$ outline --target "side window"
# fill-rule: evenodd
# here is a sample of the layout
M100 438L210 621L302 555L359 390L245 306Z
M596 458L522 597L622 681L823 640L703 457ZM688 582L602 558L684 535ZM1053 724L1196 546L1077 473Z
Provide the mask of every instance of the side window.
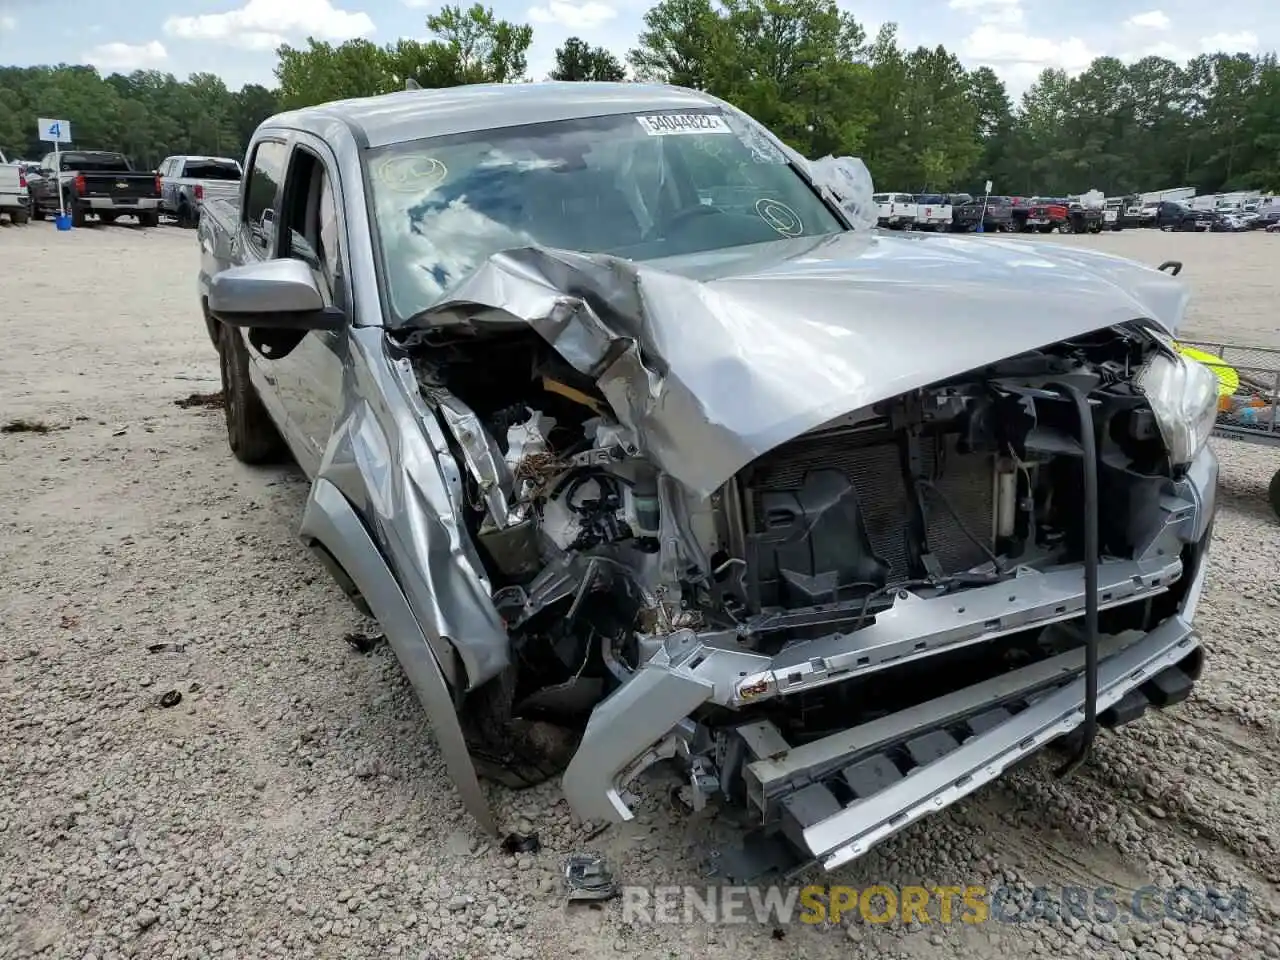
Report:
M254 243L264 252L271 252L275 234L277 188L281 180L286 153L286 145L281 141L263 140L255 149L252 161L242 214Z
M319 158L305 148L296 148L291 162L285 193L285 212L287 227L287 250L281 250L282 255L302 260L311 266L329 302L334 302L341 270L339 221L337 216L336 197L332 182Z

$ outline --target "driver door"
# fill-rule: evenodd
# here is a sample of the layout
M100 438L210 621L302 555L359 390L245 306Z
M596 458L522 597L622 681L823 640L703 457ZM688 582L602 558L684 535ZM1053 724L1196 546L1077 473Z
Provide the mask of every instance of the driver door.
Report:
M322 140L298 133L292 139L277 225L279 236L278 256L301 260L308 265L327 306L338 307L350 318L350 299L346 278L350 275L344 264L346 246L344 225L340 215L336 161ZM312 478L317 473L342 405L343 369L348 347L348 329L306 332L293 344L280 344L287 348L265 361L275 379L276 390L295 435L294 452L300 466Z

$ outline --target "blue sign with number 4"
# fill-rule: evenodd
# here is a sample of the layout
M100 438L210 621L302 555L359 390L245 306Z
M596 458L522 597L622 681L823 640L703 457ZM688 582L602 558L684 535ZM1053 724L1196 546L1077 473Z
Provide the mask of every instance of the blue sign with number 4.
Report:
M39 137L41 141L57 143L71 143L71 131L70 124L67 120L52 118L38 118Z

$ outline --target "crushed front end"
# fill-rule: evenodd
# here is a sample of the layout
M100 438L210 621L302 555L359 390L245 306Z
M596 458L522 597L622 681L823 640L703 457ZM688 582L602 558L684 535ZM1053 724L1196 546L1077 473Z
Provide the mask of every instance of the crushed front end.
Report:
M728 803L747 809L760 850L785 850L793 862L840 866L925 814L939 811L1055 739L1086 750L1095 726L1113 727L1184 699L1200 670L1199 640L1191 625L1203 582L1218 468L1206 441L1216 388L1207 369L1179 357L1164 334L1135 324L1095 331L872 404L773 447L705 497L656 466L594 385L526 331L417 353L423 395L440 412L468 469L466 523L477 543L514 650L502 687L509 718L582 729L562 782L570 806L584 819L626 820L632 816L628 784L656 762L679 764L690 804ZM745 876L765 860L738 859Z

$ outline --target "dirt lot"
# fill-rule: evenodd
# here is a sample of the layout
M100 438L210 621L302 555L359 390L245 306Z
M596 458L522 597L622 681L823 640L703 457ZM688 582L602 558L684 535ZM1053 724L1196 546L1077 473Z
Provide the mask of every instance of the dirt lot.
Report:
M294 537L307 485L295 472L240 467L227 452L219 410L183 399L218 391L216 359L195 307L196 239L174 228L95 227L66 234L38 224L0 230L0 424L26 424L0 436L0 957L544 957L618 955L653 958L990 957L1280 957L1280 752L1279 527L1264 500L1280 451L1216 444L1224 466L1209 591L1197 619L1209 649L1206 675L1189 704L1100 739L1094 764L1068 782L1052 781L1047 763L1034 765L901 835L830 882L950 885L1116 887L1121 902L1143 884L1248 892L1250 916L1225 923L1157 915L1152 922L1073 918L1025 923L789 926L624 923L619 901L602 910L563 907L557 874L567 853L600 849L628 884L702 884L696 845L717 823L667 812L661 789L649 790L637 822L588 840L552 787L521 795L491 788L505 828L540 834L542 852L511 858L478 836L456 800L422 714L385 645L361 654L343 637L371 632ZM1203 335L1280 344L1280 236L1128 233L1067 239L1152 261L1182 259L1196 298L1188 326ZM159 705L170 690L182 694L177 706Z

